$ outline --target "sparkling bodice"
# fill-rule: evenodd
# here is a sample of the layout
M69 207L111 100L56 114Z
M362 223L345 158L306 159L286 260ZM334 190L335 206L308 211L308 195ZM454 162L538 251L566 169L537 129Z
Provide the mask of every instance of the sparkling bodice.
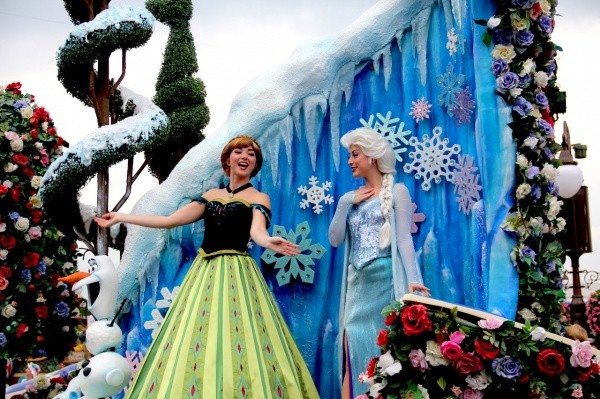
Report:
M379 239L381 226L383 225L384 221L380 208L380 202L378 197L364 201L352 207L348 216L348 224L351 246L349 256L349 261L355 268L360 269L373 260L380 257L386 257L391 256L391 252L390 247L383 249L379 248Z

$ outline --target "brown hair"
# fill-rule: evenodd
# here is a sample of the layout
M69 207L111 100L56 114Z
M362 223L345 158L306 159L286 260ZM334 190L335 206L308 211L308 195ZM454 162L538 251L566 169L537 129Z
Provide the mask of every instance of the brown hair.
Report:
M229 141L222 150L221 157L221 165L226 175L229 176L230 172L230 168L227 162L233 150L240 148L250 147L254 150L256 157L256 164L254 170L252 170L250 177L254 177L261 169L263 161L262 149L256 140L252 137L248 135L238 135Z

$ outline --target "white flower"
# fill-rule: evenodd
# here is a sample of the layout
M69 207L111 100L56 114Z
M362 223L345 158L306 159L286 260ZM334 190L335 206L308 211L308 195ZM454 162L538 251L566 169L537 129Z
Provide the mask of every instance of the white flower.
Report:
M0 249L0 260L6 260L8 254L8 250L4 249Z
M44 256L43 259L43 261L46 265L51 266L54 262L54 260L53 259L46 256Z
M20 152L23 150L24 146L24 144L23 142L20 138L15 140L10 141L11 150L15 152Z
M37 149L39 150L43 148L43 144L39 142L37 142L34 144L36 148Z
M35 195L34 195L30 197L29 200L34 208L41 208L43 204L39 196Z
M510 64L515 57L516 57L516 53L512 45L505 46L505 45L498 44L494 48L491 53L492 57L495 59L501 59Z
M548 202L549 208L547 212L546 213L548 220L555 220L557 216L560 211L563 204L563 201L558 200L557 197L552 196Z
M401 363L394 359L391 354L391 351L389 351L384 354L380 356L377 366L381 371L381 374L384 375L392 376L396 374L402 370L402 366Z
M371 386L370 391L369 393L371 397L377 398L380 396L379 393L380 390L384 388L387 384L387 382L385 379L380 383L376 383Z
M9 180L6 180L1 184L9 188L12 188L13 187L13 183Z
M529 74L535 70L536 65L532 58L528 58L522 65L523 69L522 70L519 74L520 76L524 76Z
M531 149L535 148L538 142L538 140L536 137L530 136L526 138L523 143L523 146L527 147Z
M2 308L1 315L6 318L10 318L15 316L17 312L17 309L13 306L10 304Z
M552 234L556 234L564 230L566 226L566 220L562 217L557 217L555 223L556 221L556 227L552 229Z
M518 154L516 162L521 168L526 168L530 165L526 156L522 154Z
M520 311L517 312L526 320L533 321L537 320L537 316L529 309L525 308Z
M531 339L534 341L541 341L541 342L545 341L546 337L546 330L542 327L537 326L531 333Z
M6 230L6 223L2 222L0 222L0 232L5 232Z
M522 183L517 187L516 194L515 194L517 199L522 199L526 197L531 191L531 187L530 185L526 183Z
M23 118L27 119L31 118L33 114L33 110L31 106L28 105L20 110L20 112Z
M29 219L23 217L19 217L17 221L14 224L15 228L20 231L25 231L29 228L30 222L29 224Z
M548 14L549 14L551 10L551 6L549 1L547 0L540 0L539 3L541 7L543 13Z
M512 13L514 14L511 14L511 26L517 30L522 30L526 29L530 27L530 23L528 18L521 18L517 13Z
M41 186L42 181L42 177L40 176L33 176L31 179L31 184L32 188L37 189Z
M46 121L42 123L41 126L43 131L46 132L48 127L48 121L47 123Z
M477 390L484 390L489 386L492 381L490 377L486 374L485 369L479 373L475 375L470 375L465 378L465 380L470 387Z
M510 95L515 98L520 96L523 90L522 88L517 87L509 90Z
M546 72L542 71L537 71L534 75L534 81L537 86L542 89L546 87L548 83L549 78Z
M370 377L368 377L367 373L363 372L364 373L360 373L358 379L360 383L366 384L373 385L375 377L376 376Z
M426 344L426 353L425 357L431 366L447 365L451 362L442 355L440 346L434 341L429 340Z
M495 17L490 17L487 23L487 27L491 29L495 28L495 27L499 26L500 22L501 22L501 18L496 17L494 16Z
M6 173L10 173L16 170L17 168L17 166L9 162L5 164L3 169Z
M557 176L558 173L556 168L552 165L548 163L545 163L541 171L541 173L548 182L553 182L556 180Z
M430 399L430 397L428 393L427 389L420 384L418 384L417 387L421 393L423 399Z

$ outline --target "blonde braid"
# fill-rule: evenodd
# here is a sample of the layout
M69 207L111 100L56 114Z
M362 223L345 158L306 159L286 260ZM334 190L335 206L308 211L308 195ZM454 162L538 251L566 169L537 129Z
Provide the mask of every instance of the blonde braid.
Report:
M390 217L393 204L392 197L392 190L394 179L393 174L387 173L382 176L382 186L379 195L381 205L380 206L382 214L384 219L384 223L381 228L380 233L379 247L382 249L387 248L391 243L391 228Z

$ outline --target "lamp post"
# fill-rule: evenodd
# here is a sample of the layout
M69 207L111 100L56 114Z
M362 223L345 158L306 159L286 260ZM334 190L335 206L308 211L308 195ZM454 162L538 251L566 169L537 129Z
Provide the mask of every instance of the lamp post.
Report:
M559 188L559 196L562 197L563 205L561 212L566 221L566 234L563 247L571 260L573 276L573 293L570 308L571 321L585 327L586 323L585 304L582 294L579 267L579 259L581 255L592 251L589 212L588 194L587 187L582 185L583 175L572 155L571 151L570 136L567 124L564 121L562 148L559 157L563 164L558 169L557 183ZM585 158L585 154L575 154L580 158Z

